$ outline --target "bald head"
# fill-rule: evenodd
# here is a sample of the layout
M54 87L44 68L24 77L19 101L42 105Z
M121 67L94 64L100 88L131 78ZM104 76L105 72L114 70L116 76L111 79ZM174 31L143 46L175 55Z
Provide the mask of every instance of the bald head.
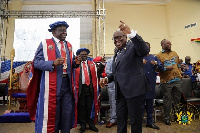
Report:
M116 31L115 33L114 31L113 37L114 43L117 49L121 49L126 45L127 39L127 35L125 34L121 31Z
M191 60L191 57L190 56L186 56L185 58L185 62L186 64L190 64Z
M165 39L164 38L161 42L162 49L166 51L171 51L171 42L169 40Z

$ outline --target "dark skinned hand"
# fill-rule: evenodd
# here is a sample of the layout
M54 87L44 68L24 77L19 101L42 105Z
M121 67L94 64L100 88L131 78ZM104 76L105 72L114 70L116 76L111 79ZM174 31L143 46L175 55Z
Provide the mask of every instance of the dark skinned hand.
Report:
M101 88L103 88L108 82L107 78L103 78L99 81L101 82L99 83Z
M81 64L82 59L80 55L76 56L75 55L75 60L76 64Z
M173 66L167 66L165 67L167 71L169 71L173 70Z
M120 19L120 23L122 24L119 25L120 31L121 31L125 34L130 34L131 32L131 31L128 25L127 25L122 21Z
M54 60L53 64L54 66L63 65L64 59L65 58L59 57L61 58L56 58L58 59Z

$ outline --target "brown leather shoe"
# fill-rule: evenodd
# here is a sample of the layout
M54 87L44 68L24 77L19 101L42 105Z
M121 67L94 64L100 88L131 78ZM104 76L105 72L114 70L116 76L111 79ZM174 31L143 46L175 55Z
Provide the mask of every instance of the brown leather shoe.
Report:
M115 123L108 123L106 126L106 128L110 128L115 125L117 124Z

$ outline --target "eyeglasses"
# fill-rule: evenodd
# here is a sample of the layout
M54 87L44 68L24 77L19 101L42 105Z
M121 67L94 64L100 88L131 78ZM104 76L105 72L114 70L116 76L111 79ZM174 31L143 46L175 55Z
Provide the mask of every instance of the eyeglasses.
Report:
M80 54L80 56L86 56L88 54Z
M67 32L67 29L56 29L56 31L61 32Z
M111 39L113 40L117 40L116 39L120 40L127 35L122 35L120 36L115 36Z

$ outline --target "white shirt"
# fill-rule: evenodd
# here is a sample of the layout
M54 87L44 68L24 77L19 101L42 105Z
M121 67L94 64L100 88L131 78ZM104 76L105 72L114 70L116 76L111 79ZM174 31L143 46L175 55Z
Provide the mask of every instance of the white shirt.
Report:
M61 43L58 41L61 41L53 36L54 39L58 49L59 49L61 57L62 57L61 50ZM65 52L66 51L65 46L65 44L64 47ZM66 74L66 72L63 72L63 74ZM64 42L62 43L64 44ZM66 54L66 56L67 56L67 55ZM66 59L67 59L67 58L66 57ZM67 62L67 61L66 60L66 62Z
M138 31L135 31L132 29L130 34L127 34L127 37L130 39L134 38L136 36L137 32Z
M137 32L135 29L135 31L132 29L130 34L127 34L127 37L130 39L134 38L136 36ZM120 31L120 29L116 30L119 31Z
M200 79L200 74L198 72L197 75L196 79L199 83Z
M57 47L59 50L60 52L60 56L61 54L61 43L58 41L61 41L53 36L54 39L56 43ZM65 45L64 45L64 49L65 49ZM63 43L64 44L64 41Z
M81 62L82 72L82 84L85 84L85 76L83 66L83 61ZM88 66L87 61L88 60L84 61L88 72L88 76L89 75Z

